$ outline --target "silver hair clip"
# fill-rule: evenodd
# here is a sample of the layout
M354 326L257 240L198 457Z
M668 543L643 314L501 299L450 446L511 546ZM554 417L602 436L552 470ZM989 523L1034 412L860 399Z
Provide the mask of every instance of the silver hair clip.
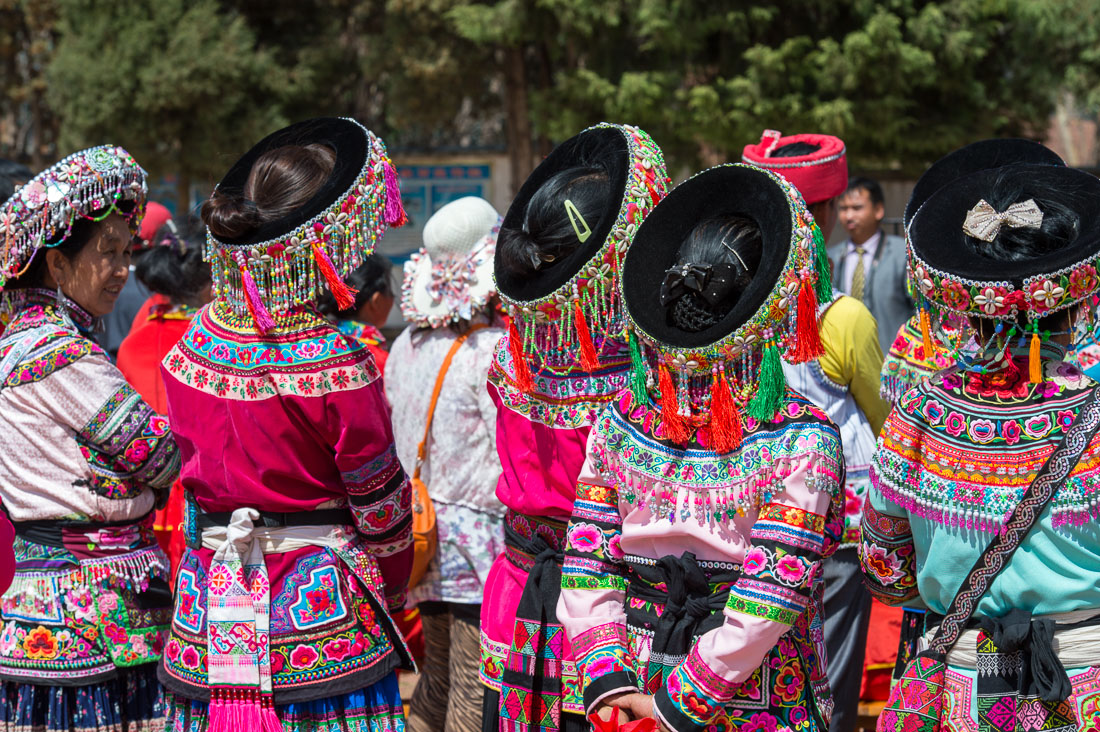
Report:
M747 273L751 274L747 265L739 253L729 245L726 240L723 236L722 245L735 256L742 266Z

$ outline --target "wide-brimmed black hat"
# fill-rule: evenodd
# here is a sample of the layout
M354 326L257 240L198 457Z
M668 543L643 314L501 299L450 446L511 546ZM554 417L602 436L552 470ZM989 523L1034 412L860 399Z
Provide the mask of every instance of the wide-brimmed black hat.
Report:
M255 145L232 166L215 188L220 193L230 195L242 195L253 166L260 157L270 151L284 146L320 144L331 148L335 154L335 165L327 180L309 200L283 217L265 223L246 236L236 240L224 240L222 244L248 246L275 238L292 230L319 215L337 199L347 193L360 174L371 152L373 134L355 120L343 118L316 118L299 122L270 134Z
M907 227L918 210L934 193L947 184L961 177L977 172L1015 164L1039 164L1065 166L1064 161L1054 151L1035 141L1017 138L993 138L969 144L942 157L926 170L918 180L912 191L904 213L904 226Z
M592 233L579 247L562 260L531 274L516 274L500 266L498 249L495 273L498 290L506 299L517 302L530 302L549 295L570 281L587 262L597 255L606 242L624 204L628 173L634 163L629 143L631 131L620 126L607 125L590 128L558 145L529 176L512 202L504 218L502 229L522 229L529 202L546 182L559 172L570 168L591 166L603 169L608 178L610 192L598 223L592 226Z
M764 334L755 332L771 325L773 303L786 275L797 277L800 270L813 268L812 234L801 220L805 206L790 184L766 170L743 164L730 164L703 171L676 187L645 220L638 231L624 263L622 289L626 310L634 326L645 337L660 346L678 349L701 349L721 342L752 321L755 342L760 343ZM762 239L762 257L755 276L732 310L717 323L701 331L689 333L670 324L667 307L660 300L661 287L666 271L677 263L680 246L697 224L714 217L734 214L750 218L760 227Z
M922 204L909 225L910 263L916 284L922 295L937 307L965 315L1001 319L1015 318L1019 313L1041 315L1061 310L1076 304L1098 289L1097 269L1100 265L1100 181L1095 176L1063 165L1041 164L1012 164L965 175L941 187ZM968 241L979 222L985 222L991 242L1001 227L1033 226L1042 218L1043 201L1055 202L1073 211L1080 218L1075 240L1064 248L1036 257L1007 262L982 255ZM1015 204L999 212L987 203L997 188L1007 185L1018 191Z
M251 314L259 330L266 332L275 327L270 313L282 313L303 304L314 302L327 287L342 308L354 302L354 293L343 281L372 251L388 226L401 226L406 220L400 197L396 173L382 140L353 118L317 118L300 122L272 133L255 145L232 166L215 189L216 196L241 196L255 163L266 153L285 146L325 145L334 151L334 168L320 189L304 203L282 217L264 223L238 239L222 240L208 231L205 258L212 264L214 293L228 302L239 314Z

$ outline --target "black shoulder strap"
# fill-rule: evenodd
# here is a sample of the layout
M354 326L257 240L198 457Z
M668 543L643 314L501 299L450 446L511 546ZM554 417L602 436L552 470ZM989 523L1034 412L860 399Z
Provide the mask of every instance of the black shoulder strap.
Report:
M1095 388L1088 402L1080 409L1076 418L1054 451L1043 465L1004 525L1003 530L993 538L968 573L929 646L928 652L936 656L945 656L957 641L982 597L988 590L997 574L1007 565L1012 555L1038 521L1042 512L1073 470L1100 427L1100 388Z

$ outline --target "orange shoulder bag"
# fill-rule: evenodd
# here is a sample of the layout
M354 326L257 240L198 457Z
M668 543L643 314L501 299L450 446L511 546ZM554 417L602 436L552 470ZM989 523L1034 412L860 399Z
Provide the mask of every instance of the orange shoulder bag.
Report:
M422 465L427 455L427 449L434 412L448 371L454 356L470 334L487 326L483 323L472 325L470 329L454 341L442 364L436 380L429 407L423 438L418 446L416 466L411 480L412 486L412 528L414 544L414 554L409 586L414 587L421 581L438 549L438 535L434 507L428 492L428 488L420 478Z

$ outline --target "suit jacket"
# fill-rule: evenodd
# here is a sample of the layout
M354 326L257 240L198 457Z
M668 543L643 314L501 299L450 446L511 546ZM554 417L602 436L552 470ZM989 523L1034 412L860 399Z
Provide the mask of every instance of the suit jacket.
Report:
M888 353L899 329L913 314L915 305L909 296L907 288L906 251L904 238L893 235L886 235L884 231L880 244L872 261L870 270L866 275L863 301L876 319L878 326L878 336L883 353ZM829 257L832 265L834 283L838 290L849 280L847 252L849 241L828 248Z

